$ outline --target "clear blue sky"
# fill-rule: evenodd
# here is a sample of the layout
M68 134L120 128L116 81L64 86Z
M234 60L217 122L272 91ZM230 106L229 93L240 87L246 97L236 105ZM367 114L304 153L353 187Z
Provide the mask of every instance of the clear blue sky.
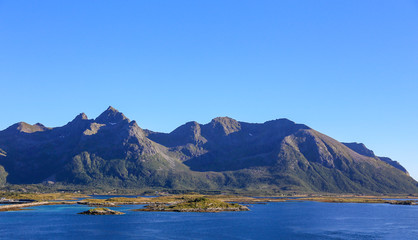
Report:
M113 1L0 1L0 99L1 107L0 130L21 120L30 123L40 122L51 127L64 125L82 111L93 119L111 105L138 122L141 127L157 131L169 132L179 125L191 120L206 123L216 116L229 116L241 121L260 122L278 118L288 118L299 123L303 123L340 141L363 142L378 155L388 156L402 163L417 180L418 177L418 1L353 0L305 1Z

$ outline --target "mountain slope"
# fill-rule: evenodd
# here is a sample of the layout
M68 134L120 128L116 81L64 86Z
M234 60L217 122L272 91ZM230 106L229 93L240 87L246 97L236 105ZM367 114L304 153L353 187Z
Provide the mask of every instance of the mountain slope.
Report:
M189 122L179 127L170 133L159 133L143 129L114 108L110 107L95 119L89 119L82 113L72 121L62 127L48 128L40 124L18 123L0 132L0 185L6 181L11 184L38 183L46 180L85 185L146 188L144 187L159 187L181 189L264 189L268 191L326 192L345 193L418 193L417 182L411 178L400 164L387 158L375 156L373 152L361 144L351 143L341 143L302 124L297 124L286 119L279 119L259 124L240 122L228 117L219 117L204 125L194 122Z
M387 157L377 157L372 150L368 149L364 144L360 143L342 143L354 151L360 154L371 157L380 159L382 161L400 170L409 175L409 174L405 168L398 162L391 159Z

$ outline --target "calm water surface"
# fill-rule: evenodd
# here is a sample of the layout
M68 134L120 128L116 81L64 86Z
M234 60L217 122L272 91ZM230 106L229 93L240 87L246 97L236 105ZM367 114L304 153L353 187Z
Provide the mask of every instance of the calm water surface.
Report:
M250 205L251 211L247 212L202 213L140 212L134 212L129 210L143 207L130 205L111 209L125 212L125 215L113 216L96 216L78 215L77 213L89 209L89 207L77 205L41 206L31 208L32 210L12 212L0 212L0 239L7 239L418 239L418 206L407 206L383 204L327 203L305 202L285 202L281 203L258 204Z

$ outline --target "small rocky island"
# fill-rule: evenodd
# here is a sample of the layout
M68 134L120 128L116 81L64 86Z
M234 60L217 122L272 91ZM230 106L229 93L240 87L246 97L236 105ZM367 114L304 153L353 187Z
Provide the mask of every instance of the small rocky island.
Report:
M94 208L80 213L78 214L89 215L121 215L125 213L121 212L115 211L107 208Z
M145 208L141 209L137 209L133 211L159 211L180 212L212 212L235 211L249 211L248 207L235 203L229 203L225 202L215 199L211 199L203 197L197 197L180 202L172 204L160 204L156 203L145 206Z

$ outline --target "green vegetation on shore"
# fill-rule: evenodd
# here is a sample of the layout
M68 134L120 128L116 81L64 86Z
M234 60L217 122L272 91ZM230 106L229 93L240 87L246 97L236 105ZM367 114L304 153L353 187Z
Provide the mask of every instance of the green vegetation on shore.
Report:
M166 205L164 204L156 204L148 205L143 209L139 209L135 211L162 211L183 212L210 212L233 211L249 211L248 207L235 203L230 203L224 202L220 200L215 199L211 199L204 197L198 197L191 199L178 203Z
M117 211L112 210L107 208L94 208L80 213L78 214L89 215L120 215L125 214L125 213Z

